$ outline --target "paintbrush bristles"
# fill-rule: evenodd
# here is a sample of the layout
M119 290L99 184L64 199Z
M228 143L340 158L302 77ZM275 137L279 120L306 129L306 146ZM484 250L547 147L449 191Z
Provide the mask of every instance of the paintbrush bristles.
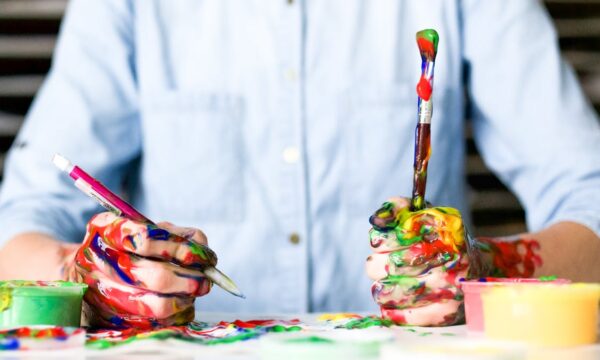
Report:
M438 33L433 29L425 29L417 32L416 37L421 56L424 60L435 61L439 39Z

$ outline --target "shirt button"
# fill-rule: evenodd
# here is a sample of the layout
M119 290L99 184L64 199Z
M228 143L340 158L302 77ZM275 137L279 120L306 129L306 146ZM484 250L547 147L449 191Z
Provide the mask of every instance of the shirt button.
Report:
M299 234L295 233L292 233L289 237L290 244L291 243L295 245L299 244L300 240L300 238Z
M296 147L289 147L285 148L282 154L283 159L286 163L290 164L294 164L297 163L300 157L300 153L298 148Z

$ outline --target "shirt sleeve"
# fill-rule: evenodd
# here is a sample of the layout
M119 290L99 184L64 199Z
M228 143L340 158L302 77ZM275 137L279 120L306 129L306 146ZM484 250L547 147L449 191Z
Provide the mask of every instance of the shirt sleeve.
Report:
M25 122L8 154L0 197L0 246L17 234L30 231L46 233L59 239L74 242L81 241L87 220L101 208L77 189L69 178L51 164L54 153L60 153L96 177L111 189L118 191L131 164L139 155L141 145L137 104L131 5L125 0L71 0L63 21L51 69L26 118Z
M578 222L590 228L600 236L600 123L593 109L583 94L572 69L561 59L556 32L546 11L539 2L532 0L465 0L463 4L463 33L464 55L468 71L468 81L472 102L474 137L486 163L517 196L525 208L528 227L533 232L554 223L566 220Z

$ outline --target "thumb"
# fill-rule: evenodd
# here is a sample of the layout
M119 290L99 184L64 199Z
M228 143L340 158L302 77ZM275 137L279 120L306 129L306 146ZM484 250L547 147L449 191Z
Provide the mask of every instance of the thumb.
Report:
M409 203L408 199L400 197L391 197L388 201L384 202L378 210L370 217L369 221L374 228L381 231L384 230L390 230L394 228L398 225L398 213L403 209L408 207Z

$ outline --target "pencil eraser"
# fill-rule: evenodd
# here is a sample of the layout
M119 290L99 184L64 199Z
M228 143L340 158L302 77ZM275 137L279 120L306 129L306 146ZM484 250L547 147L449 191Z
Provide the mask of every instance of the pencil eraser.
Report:
M54 163L56 167L63 171L68 171L71 166L71 162L60 154L55 154L53 158L53 163Z

